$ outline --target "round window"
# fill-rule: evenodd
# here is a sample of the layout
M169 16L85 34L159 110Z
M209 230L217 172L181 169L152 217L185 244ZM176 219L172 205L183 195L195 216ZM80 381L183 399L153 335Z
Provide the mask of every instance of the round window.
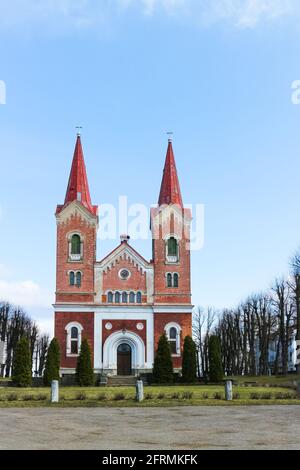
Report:
M122 280L127 280L130 276L130 272L126 269L122 269L121 271L120 269L119 275Z

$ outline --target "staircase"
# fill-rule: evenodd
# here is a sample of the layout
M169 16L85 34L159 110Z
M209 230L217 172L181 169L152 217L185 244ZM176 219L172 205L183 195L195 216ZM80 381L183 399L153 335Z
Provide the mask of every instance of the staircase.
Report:
M108 381L107 385L110 386L114 387L115 386L135 386L137 380L135 376L110 376L109 378L108 376Z

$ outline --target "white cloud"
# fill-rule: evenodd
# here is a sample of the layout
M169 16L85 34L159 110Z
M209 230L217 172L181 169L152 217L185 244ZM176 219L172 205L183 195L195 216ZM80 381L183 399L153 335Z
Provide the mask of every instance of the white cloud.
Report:
M299 0L13 0L0 0L0 29L7 28L22 28L26 26L31 29L34 25L45 30L50 29L55 31L66 30L99 28L100 23L103 29L114 20L120 13L127 14L134 10L149 16L164 15L187 19L190 23L207 24L218 22L228 22L236 27L245 28L253 27L261 23L273 21L283 17L295 18L299 19Z
M54 300L53 297L53 293L46 289L42 288L36 283L30 280L22 281L14 281L0 280L0 299L9 301L14 304L19 305L25 308L37 307L44 308L50 307Z

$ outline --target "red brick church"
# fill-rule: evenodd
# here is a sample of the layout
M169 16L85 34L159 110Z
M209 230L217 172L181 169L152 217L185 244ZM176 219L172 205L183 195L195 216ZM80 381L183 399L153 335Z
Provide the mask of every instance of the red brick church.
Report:
M80 136L78 135L64 203L56 208L57 237L56 297L55 306L55 336L59 339L61 350L61 375L65 376L74 373L82 339L87 338L91 346L95 373L101 375L136 375L151 373L159 337L165 332L169 341L175 371L181 372L183 340L186 335L191 335L192 317L190 274L190 250L189 244L191 216L190 210L184 209L171 140L169 140L161 187L157 207L151 210L152 258L149 262L129 244L129 236L121 236L120 244L110 253L101 260L97 260L96 254L98 223L98 206L92 205Z

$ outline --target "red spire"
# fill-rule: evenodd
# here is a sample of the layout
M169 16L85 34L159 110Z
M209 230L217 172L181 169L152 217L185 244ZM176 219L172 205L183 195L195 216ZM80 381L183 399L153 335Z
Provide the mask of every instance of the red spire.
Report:
M169 140L166 158L159 198L158 202L159 206L163 205L176 204L183 208L183 204L177 172L173 149L171 140Z
M90 212L95 213L97 207L92 205L89 188L85 165L80 135L78 133L70 174L65 199L64 205L73 201L76 200L80 201Z

